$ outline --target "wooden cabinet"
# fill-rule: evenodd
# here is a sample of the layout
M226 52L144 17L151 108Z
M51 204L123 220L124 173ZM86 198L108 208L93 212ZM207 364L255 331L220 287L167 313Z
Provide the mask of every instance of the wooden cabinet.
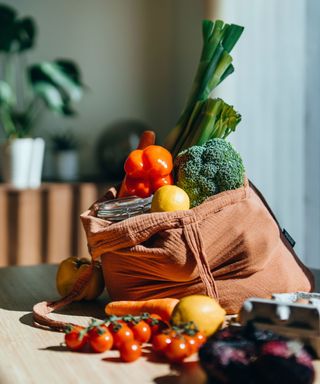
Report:
M42 263L54 263L70 256L89 256L87 249L86 238L79 216L86 209L105 192L107 185L92 183L45 183L38 189L18 190L0 183L0 266L15 265L30 265Z

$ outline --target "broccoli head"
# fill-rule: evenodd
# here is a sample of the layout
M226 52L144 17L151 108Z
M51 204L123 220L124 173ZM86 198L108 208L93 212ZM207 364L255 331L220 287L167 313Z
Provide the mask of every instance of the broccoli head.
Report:
M207 141L203 146L193 146L183 151L176 157L175 164L175 169L177 177L177 185L184 190L189 196L192 208L200 204L207 198L220 192L239 188L244 184L245 170L241 157L235 150L230 143L223 139L217 138Z

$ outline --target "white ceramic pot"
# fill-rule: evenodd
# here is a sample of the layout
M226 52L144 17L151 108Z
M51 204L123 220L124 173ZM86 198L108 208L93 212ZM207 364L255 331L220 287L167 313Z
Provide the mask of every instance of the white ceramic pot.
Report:
M45 143L42 138L24 138L22 139L15 139L8 141L2 145L1 151L2 173L4 182L9 184L16 188L22 189L27 188L38 188L41 183L41 178L42 172Z
M54 154L55 168L56 177L60 180L67 181L73 181L78 179L79 168L78 153L76 150L66 150L62 151L59 151Z

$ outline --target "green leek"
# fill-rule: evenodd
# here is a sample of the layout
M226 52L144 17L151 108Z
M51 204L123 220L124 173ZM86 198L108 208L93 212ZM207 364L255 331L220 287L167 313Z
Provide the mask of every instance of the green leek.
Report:
M209 20L204 20L202 25L203 45L200 61L188 101L176 125L170 133L167 139L167 146L175 156L183 149L187 147L187 144L194 141L197 136L200 141L205 140L205 137L211 137L210 128L215 127L216 133L224 136L228 131L229 133L236 128L232 125L227 129L223 131L224 124L220 123L217 125L216 121L218 117L214 115L214 121L209 122L212 111L207 115L201 112L202 108L218 110L218 105L214 106L211 101L208 101L209 105L204 106L202 103L208 99L214 88L218 86L222 81L234 71L232 60L230 53L240 37L244 28L234 24L226 24L220 20L213 22ZM201 137L201 130L203 126L207 129L203 140ZM205 121L201 121L201 116L206 116ZM227 110L224 108L224 113L228 115ZM198 128L198 133L193 132ZM219 124L223 124L219 129Z
M221 138L225 139L231 132L235 131L236 127L241 120L240 114L235 111L233 107L229 105L219 98L214 99L208 98L207 100L197 103L193 113L188 124L188 136L182 144L181 150L186 149L191 146L196 145L202 145L209 140L215 138Z

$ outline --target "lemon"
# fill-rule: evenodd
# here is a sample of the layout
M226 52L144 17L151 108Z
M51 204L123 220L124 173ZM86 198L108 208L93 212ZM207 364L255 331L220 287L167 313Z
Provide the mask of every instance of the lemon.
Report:
M182 189L176 186L172 185L166 185L159 188L155 193L152 200L151 208L151 212L161 212L181 210L188 210L190 207L190 202L189 197L186 192Z
M216 300L204 295L190 295L182 298L174 308L171 319L174 325L177 325L188 322L193 321L199 330L204 333L207 337L219 330L224 321L226 312L219 304Z

